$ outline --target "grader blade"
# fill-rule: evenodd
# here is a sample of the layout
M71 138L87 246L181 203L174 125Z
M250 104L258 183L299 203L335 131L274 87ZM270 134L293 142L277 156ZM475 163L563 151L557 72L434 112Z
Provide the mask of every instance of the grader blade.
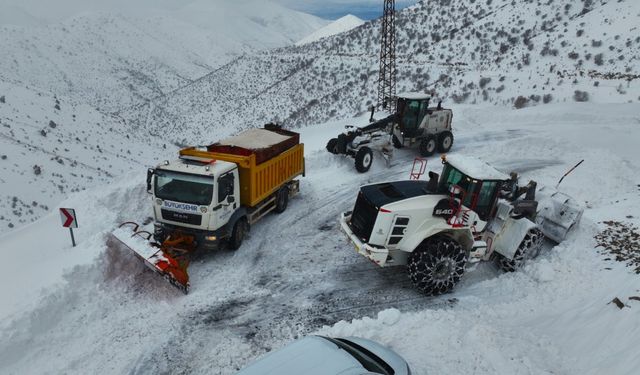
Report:
M545 236L558 243L566 239L568 233L581 219L584 209L575 199L551 187L545 186L536 193L536 197L539 203L536 221Z
M151 241L152 234L148 231L140 230L138 224L131 222L127 222L120 225L112 234L119 241L133 252L135 256L142 260L148 268L157 273L174 286L186 294L188 293L190 286L187 270L189 262L187 254L194 249L193 239L185 236L175 235L169 238L161 244Z

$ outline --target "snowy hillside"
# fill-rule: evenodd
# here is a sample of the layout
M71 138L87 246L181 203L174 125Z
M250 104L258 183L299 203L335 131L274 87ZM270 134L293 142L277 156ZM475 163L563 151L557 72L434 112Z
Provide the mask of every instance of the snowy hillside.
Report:
M349 14L312 33L299 41L295 44L298 46L306 44L317 41L321 39L326 38L331 36L349 31L355 28L364 24L364 21L357 17Z
M142 171L162 157L177 148L170 141L150 136L127 127L122 119L102 114L89 106L63 97L57 97L52 94L9 84L0 81L0 233L30 222L55 208L58 203L71 193L83 190L87 187L109 184L113 178L134 169Z
M113 112L186 85L239 55L257 50L289 45L326 24L326 22L315 17L290 10L268 1L246 0L233 2L200 0L185 2L169 1L175 8L152 6L143 11L135 7L127 12L99 6L86 12L64 13L57 16L63 20L33 27L33 22L26 22L27 26L14 26L11 19L0 25L0 49L7 58L0 61L0 80L37 87L43 90L70 97L106 111ZM30 1L25 4L0 4L0 10L11 9L13 13L40 15L38 3ZM58 5L62 8L76 6L83 9L75 0L65 0Z
M62 205L79 208L78 248L71 249L67 232L61 229L55 212L34 224L0 237L3 260L12 266L0 275L2 307L0 311L0 373L138 374L147 373L232 374L257 357L308 333L366 336L388 345L406 358L415 374L438 373L521 374L634 374L638 366L640 303L637 299L640 282L632 264L638 260L637 237L626 253L630 267L614 258L593 236L608 228L608 220L623 222L635 229L626 229L626 242L638 234L640 156L636 150L639 104L592 104L576 103L539 106L518 111L486 105L454 105L457 139L450 153L480 156L505 172L519 170L524 180L534 179L542 185L554 185L565 171L583 157L586 163L564 180L561 189L587 206L581 225L564 243L549 248L522 271L504 275L488 263L467 274L453 294L429 298L415 291L402 267L380 269L356 253L339 230L337 215L352 208L359 185L375 181L407 178L416 150L397 150L390 169L378 158L368 174L355 173L352 160L326 153L324 143L347 123L366 120L362 118L303 128L308 176L302 179L301 191L283 215L272 215L254 226L242 249L201 254L190 265L192 291L186 296L152 273L107 236L119 221L131 219L141 222L148 216L149 199L140 173L133 173L108 186L73 194ZM431 158L427 169L440 171L439 159ZM609 302L618 297L623 309Z
M633 0L559 0L547 2L529 0L461 1L422 2L399 12L397 17L399 71L398 91L428 91L450 103L487 103L515 108L552 103L582 102L621 103L640 101L640 75L638 69L640 54L640 39L637 28L640 21L640 3ZM197 136L213 124L232 124L233 128L251 126L275 119L292 126L307 125L364 112L376 96L379 47L379 21L373 21L348 32L309 44L243 56L193 85L154 99L151 111L152 127L172 126L190 130L179 135L188 139L191 134ZM121 114L130 121L143 125L150 112L136 110Z

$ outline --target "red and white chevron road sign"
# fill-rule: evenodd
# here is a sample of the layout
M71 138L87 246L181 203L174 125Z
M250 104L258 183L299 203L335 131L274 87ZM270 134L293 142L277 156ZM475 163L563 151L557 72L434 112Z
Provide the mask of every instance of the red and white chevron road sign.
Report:
M63 227L68 228L78 228L75 211L74 209L64 208L60 208L60 214L62 225Z

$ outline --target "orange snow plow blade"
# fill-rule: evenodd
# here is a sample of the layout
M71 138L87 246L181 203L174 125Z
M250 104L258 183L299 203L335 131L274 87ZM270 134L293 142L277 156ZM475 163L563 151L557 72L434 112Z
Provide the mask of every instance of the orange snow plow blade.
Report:
M187 295L190 285L187 270L189 263L188 254L195 249L194 237L175 232L165 239L162 244L151 241L152 234L149 231L139 230L139 224L132 222L124 222L111 234L134 253L138 258L142 260L147 267L163 276L167 281L182 291Z

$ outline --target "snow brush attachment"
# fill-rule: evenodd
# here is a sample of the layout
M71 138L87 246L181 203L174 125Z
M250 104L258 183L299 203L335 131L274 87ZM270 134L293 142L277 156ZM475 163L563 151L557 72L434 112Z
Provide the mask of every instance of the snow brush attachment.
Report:
M536 217L536 221L545 236L558 243L564 241L572 228L579 224L585 208L573 198L551 187L545 186L536 193L536 198L538 201L538 212Z
M115 238L132 251L138 258L142 260L147 267L159 274L175 287L187 294L190 286L187 270L189 263L188 254L194 250L196 246L193 237L178 232L173 233L164 240L162 244L151 241L152 235L149 231L139 230L140 226L134 222L125 222L120 225L112 234Z

